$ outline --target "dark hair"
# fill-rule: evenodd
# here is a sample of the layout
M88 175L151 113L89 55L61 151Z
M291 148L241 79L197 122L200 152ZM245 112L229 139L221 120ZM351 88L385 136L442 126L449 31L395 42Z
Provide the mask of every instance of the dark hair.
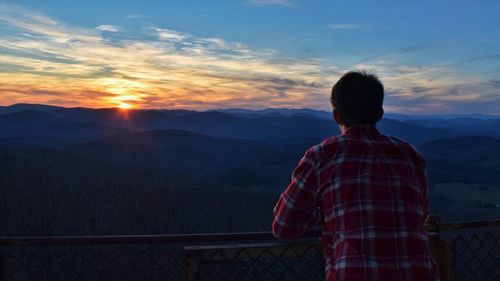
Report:
M384 96L384 87L376 75L361 71L352 71L343 75L332 88L331 97L331 101L332 105L339 114L344 124L348 126L366 124L372 125L379 121L379 113L382 108Z

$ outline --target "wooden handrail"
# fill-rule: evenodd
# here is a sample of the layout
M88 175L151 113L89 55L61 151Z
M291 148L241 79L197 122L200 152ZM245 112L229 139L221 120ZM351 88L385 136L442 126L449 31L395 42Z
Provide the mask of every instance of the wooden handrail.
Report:
M102 244L140 244L163 243L197 243L214 242L247 241L254 241L275 240L271 231L265 232L250 232L228 233L185 234L163 235L125 235L103 236L57 236L35 237L0 237L0 246L44 245L79 245ZM430 232L437 232L451 230L500 227L500 220L474 221L465 222L443 223L437 219L429 222L425 226L426 230ZM317 238L321 236L321 232L315 232L303 237L304 239ZM280 241L284 243L296 243L293 241Z

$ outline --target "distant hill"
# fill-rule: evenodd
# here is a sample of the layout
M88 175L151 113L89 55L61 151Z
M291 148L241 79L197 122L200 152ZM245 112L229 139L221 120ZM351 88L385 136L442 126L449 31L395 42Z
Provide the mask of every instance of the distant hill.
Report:
M255 179L247 179L254 182L263 176L258 170L269 172L275 170L267 178L274 178L272 182L280 181L284 182L288 179L289 173L307 147L307 144L275 146L262 142L242 140L217 138L190 132L171 129L167 130L157 130L113 135L69 146L65 149L69 152L99 159L144 166L172 168L188 171L197 177L211 175L218 175L235 184L243 184L241 179L245 174ZM287 169L275 169L283 166Z
M259 110L252 110L244 109L232 108L230 109L218 109L213 111L215 111L233 114L243 116L260 116L264 115L273 116L293 116L293 115L314 117L323 119L332 120L332 113L330 112L318 110L308 109L290 109L270 108Z
M254 111L239 109L230 109L202 112L186 110L133 110L125 111L112 109L65 108L41 105L20 104L0 108L0 137L20 137L34 135L43 135L62 138L86 138L111 134L149 130L157 130L174 129L199 133L215 137L263 140L268 139L305 138L322 139L338 133L338 128L334 123L329 112L306 109L267 109ZM399 121L385 117L379 125L380 129L385 133L396 136L417 144L437 138L462 136L471 134L491 136L496 137L500 132L500 127L499 120L465 119L443 119L415 120Z
M35 128L55 123L62 122L62 120L50 114L35 110L23 110L0 115L0 128L4 130L11 129L16 129L23 128L27 129L30 128Z
M496 115L492 115L476 113L468 114L410 114L390 113L390 112L384 114L386 117L402 121L417 120L422 120L437 119L441 120L462 119L472 119L489 120L496 119L500 118L500 116Z
M439 138L457 136L461 134L459 131L454 130L450 128L429 128L400 121L385 118L379 122L378 126L384 134L386 134L401 138L415 145L424 142L434 139Z
M68 139L61 138L48 136L29 136L25 137L16 137L0 138L0 147L16 148L45 148L58 149L74 144L74 142Z
M33 110L48 113L50 114L51 112L56 111L63 109L62 107L48 105L38 104L13 104L15 105L5 106L0 106L0 114L7 114L15 112L30 110Z
M259 110L229 109L201 112L189 110L136 110L69 108L28 104L19 104L8 107L0 107L0 146L11 147L46 147L98 158L133 164L167 167L178 166L184 168L195 167L204 173L211 167L228 179L239 173L243 177L249 166L254 172L264 168L277 174L288 173L304 150L330 136L338 134L338 128L327 112L307 109L269 109ZM419 146L429 160L435 182L447 182L451 181L493 183L498 173L499 143L495 136L500 127L500 119L478 119L473 117L412 119L404 121L385 118L377 125L383 133L401 138Z
M441 128L445 129L454 128L454 130L469 134L470 135L482 135L491 136L495 137L500 138L500 118L492 119L484 119L468 117L463 117L459 118L455 118L447 119L439 118L419 119L407 120L406 123L432 128Z
M130 130L133 128L121 126L115 126L109 120L103 119L93 123L89 122L77 122L51 114L35 110L24 110L0 115L0 139L5 138L39 136L45 136L50 137L78 139L105 134L116 133L125 130Z
M84 155L105 159L110 159L145 165L194 167L203 162L202 165L207 165L207 162L214 165L219 161L233 157L238 152L244 150L237 147L237 142L226 141L213 138L208 136L190 132L177 130L155 130L153 131L145 131L134 133L114 134L70 146L65 149ZM245 148L250 147L245 144Z
M480 183L485 184L498 185L498 175L500 175L500 139L481 136L467 136L463 137L438 139L420 145L419 147L426 157L430 167L433 178L437 182L454 182L458 181L468 183Z
M40 131L40 129L53 124L57 124L63 122L63 120L54 116L53 115L35 110L22 110L20 111L12 112L0 115L0 137L15 137L20 136L38 134L34 132ZM48 132L44 132L44 133L40 135L44 135Z
M500 188L494 188L490 186L478 184L468 184L460 182L450 182L448 183L437 184L431 194L432 198L443 203L458 205L458 207L464 208L479 207L485 207L496 208L496 204L500 204Z

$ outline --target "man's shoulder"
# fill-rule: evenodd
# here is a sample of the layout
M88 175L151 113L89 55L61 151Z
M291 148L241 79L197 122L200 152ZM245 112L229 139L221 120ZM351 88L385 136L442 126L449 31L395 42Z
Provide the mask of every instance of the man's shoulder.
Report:
M305 156L309 159L316 161L320 161L324 159L330 159L334 155L339 152L344 148L349 146L351 142L348 136L342 135L334 135L324 140L320 143L309 148L306 152ZM380 142L381 145L387 145L396 147L403 153L409 157L425 165L424 157L420 151L415 147L411 144L397 137L381 134L381 138L376 142ZM373 145L373 140L371 140L370 144Z
M354 146L358 147L364 143L362 139L342 134L334 135L325 139L320 143L311 147L306 151L306 155L312 158L319 160L323 159L328 158L342 150L342 149L347 148ZM412 147L407 144L407 143L400 139L388 136L380 135L390 140L391 145L406 146ZM377 141L371 140L369 144L373 145L373 143ZM383 142L385 141L387 144L387 140L378 140L378 141Z
M394 145L399 147L404 153L420 162L425 163L424 157L423 155L416 147L409 143L397 137L385 135L390 142Z
M320 143L309 148L306 152L306 157L315 160L319 161L324 158L332 155L339 151L339 149L345 145L346 141L345 136L341 135L335 135L325 139Z

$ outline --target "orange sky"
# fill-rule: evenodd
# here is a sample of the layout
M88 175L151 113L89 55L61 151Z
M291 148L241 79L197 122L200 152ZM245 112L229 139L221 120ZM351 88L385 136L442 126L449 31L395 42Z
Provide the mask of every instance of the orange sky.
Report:
M398 63L393 63L389 57L371 62L354 64L348 68L337 65L334 61L312 57L299 59L272 49L252 48L242 43L213 37L203 37L170 29L150 26L143 29L148 36L135 39L114 39L113 34L120 32L118 27L104 25L93 28L77 26L58 21L42 13L14 5L0 4L0 28L9 32L0 38L0 106L18 103L39 103L71 107L101 107L166 108L207 109L236 107L254 109L272 107L330 109L328 99L330 88L343 72L353 69L368 70L378 74L386 87L386 108L390 111L405 112L446 111L455 106L472 101L486 103L498 99L498 90L474 75L464 75L449 71L449 66L443 65L424 66Z
M87 29L63 24L44 15L15 6L4 6L0 18L20 33L0 38L0 44L7 52L0 54L0 104L7 105L15 103L40 103L64 106L113 107L126 103L135 108L191 108L202 109L226 107L319 107L327 99L329 84L336 73L336 69L317 60L300 61L284 58L272 50L251 50L243 44L231 42L218 38L201 38L167 29L154 28L150 30L158 39L154 41L141 40L113 42L108 41L99 30Z

